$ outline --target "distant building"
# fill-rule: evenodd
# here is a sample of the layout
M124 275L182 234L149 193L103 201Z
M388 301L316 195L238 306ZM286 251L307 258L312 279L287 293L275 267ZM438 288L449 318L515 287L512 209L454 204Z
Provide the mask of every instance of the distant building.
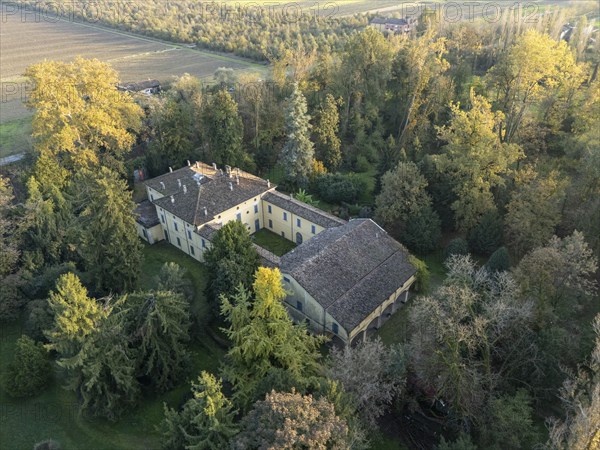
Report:
M412 29L415 24L415 20L407 17L406 19L390 18L381 17L377 17L371 20L370 25L375 28L382 32L390 32L398 34L405 33L409 33Z
M236 220L244 224L250 235L264 228L298 244L297 248L280 258L263 248L256 246L264 266L281 268L284 286L289 293L286 303L292 319L305 322L313 332L330 334L346 345L365 332L374 320L379 326L383 317L394 312L398 303L406 300L408 290L415 280L416 269L410 264L408 252L373 221L369 219L358 219L348 222L277 191L269 181L228 166L223 170L197 161L185 167L145 181L148 200L138 204L136 228L140 237L150 243L165 240L198 261L204 261L204 252L209 249L215 233L226 223Z
M156 80L145 80L147 81L125 83L117 86L119 90L128 92L137 93L142 93L146 95L150 95L159 93L161 89L160 81Z

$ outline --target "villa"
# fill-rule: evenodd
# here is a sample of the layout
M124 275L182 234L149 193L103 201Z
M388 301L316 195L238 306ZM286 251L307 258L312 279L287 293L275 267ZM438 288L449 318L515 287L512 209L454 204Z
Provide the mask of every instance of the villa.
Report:
M415 280L416 271L410 262L407 250L370 219L358 219L346 221L277 191L275 184L230 166L219 169L216 164L210 165L196 162L144 182L148 199L138 205L136 226L140 237L151 244L165 240L201 263L205 251L210 248L212 237L225 223L235 220L242 222L250 234L266 229L298 245L280 258L262 247L255 246L265 266L279 267L282 273L284 286L289 293L285 303L292 318L297 321L304 321L313 332L328 334L346 344L350 344L358 337L366 338L366 331L376 320L379 327L382 317L395 312L398 302L406 301L408 291Z

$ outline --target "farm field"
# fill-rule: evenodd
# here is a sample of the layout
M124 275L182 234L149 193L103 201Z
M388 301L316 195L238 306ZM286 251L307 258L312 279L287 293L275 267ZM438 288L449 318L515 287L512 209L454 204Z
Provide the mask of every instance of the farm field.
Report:
M137 81L151 78L166 82L185 73L206 79L211 77L218 67L228 67L238 70L262 71L265 67L239 58L215 54L88 24L63 21L28 20L24 21L18 16L4 15L0 36L0 80L1 84L0 121L0 155L5 156L26 150L28 140L19 130L25 132L29 129L27 125L31 114L23 104L28 92L26 81L21 75L29 65L46 60L59 60L68 61L80 56L99 59L110 63L119 73L122 81Z

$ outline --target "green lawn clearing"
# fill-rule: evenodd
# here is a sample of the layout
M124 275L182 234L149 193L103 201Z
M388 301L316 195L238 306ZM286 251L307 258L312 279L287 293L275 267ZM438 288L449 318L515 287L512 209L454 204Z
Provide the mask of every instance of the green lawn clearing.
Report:
M267 229L262 229L252 235L254 242L258 245L278 256L282 256L295 248L296 244Z

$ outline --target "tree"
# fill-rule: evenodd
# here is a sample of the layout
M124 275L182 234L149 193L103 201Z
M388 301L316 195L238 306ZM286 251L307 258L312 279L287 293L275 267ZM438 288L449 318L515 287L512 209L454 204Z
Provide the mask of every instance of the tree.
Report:
M203 123L203 134L206 140L211 159L219 165L242 166L246 160L247 156L242 148L243 128L243 123L238 113L238 109L237 105L229 93L225 90L221 89L211 96L204 107L202 125Z
M511 174L511 166L522 157L522 151L517 145L505 143L501 141L503 113L493 112L490 104L486 99L471 92L471 108L467 111L462 111L457 104L450 104L452 117L448 126L438 128L440 139L446 142L443 153L434 157L440 171L449 173L454 181L453 189L458 198L452 204L458 229L465 231L474 227L485 213L495 209L492 189L504 185L504 176Z
M218 450L228 447L229 441L238 432L238 428L234 423L235 411L231 402L222 392L222 382L203 370L196 383L192 383L192 398L186 402L180 413L164 405L165 417L161 423L162 439L162 446L166 449L205 449Z
M128 336L128 340L131 346L137 350L137 376L149 380L149 384L159 391L164 391L170 388L180 379L189 360L189 354L186 348L186 344L189 339L190 318L188 301L180 294L168 291L143 291L124 295L115 306L112 314L117 314L123 322L124 333Z
M493 272L498 272L505 271L509 270L510 266L510 259L508 251L505 247L500 247L493 253L488 260L485 265L488 271Z
M538 443L539 436L532 419L533 413L531 396L524 389L520 389L513 395L506 395L496 398L492 398L489 402L489 421L482 427L480 443L483 448L494 450L501 450L506 448L517 449L532 449Z
M524 256L514 271L514 275L519 284L523 297L534 301L537 313L537 319L540 326L551 323L568 323L578 303L587 298L592 298L598 288L592 277L598 266L598 262L581 233L576 231L570 236L560 239L554 235L547 245L536 249Z
M107 316L107 312L99 302L92 298L88 297L87 290L81 283L78 277L70 272L59 277L56 284L56 290L50 293L48 304L54 316L54 323L52 328L46 331L46 335L50 343L46 347L57 352L63 360L70 358L79 352L87 337L98 327L100 322Z
M16 207L13 203L13 193L8 179L0 175L0 320L12 320L17 318L19 314L23 303L19 289L21 282L21 278L17 271L21 254L21 242L18 224L20 220L18 216Z
M3 387L10 396L15 397L26 397L36 395L43 390L48 383L51 373L51 368L46 351L41 344L37 343L27 336L23 335L17 340L13 361L6 366L6 370L3 374Z
M188 160L193 159L199 152L201 142L199 125L201 120L202 106L202 96L200 80L185 73L171 87L164 98L157 100L151 104L153 107L150 118L150 125L152 129L152 138L148 156L152 173L164 173L168 167L180 167Z
M183 268L174 262L165 262L161 268L158 274L154 279L154 286L157 291L170 291L177 294L182 294L189 302L193 297L193 287L190 279L189 279L187 270Z
M491 87L496 91L499 98L498 105L504 113L502 119L504 131L502 139L507 142L512 142L526 113L532 105L567 81L573 75L574 57L563 40L557 41L546 34L531 30L519 38L502 56L500 60L488 73L488 81Z
M499 214L494 210L483 215L479 223L467 233L467 239L470 251L477 254L486 256L491 254L502 245L503 229L503 221Z
M342 158L341 149L341 142L338 136L339 130L339 118L338 105L341 101L335 99L331 94L327 94L324 104L319 113L317 123L313 129L317 137L316 144L316 151L317 159L323 162L325 166L328 170L333 172L339 167Z
M507 206L506 223L506 232L512 248L519 257L535 248L543 245L551 238L560 219L560 208L565 195L566 180L560 178L558 173L554 171L549 173L546 177L539 176L533 169L528 167L522 171L517 179L519 185Z
M70 376L69 388L73 390L81 401L80 411L95 417L102 417L111 420L115 420L138 400L140 392L140 387L136 377L136 358L135 351L130 347L122 325L115 315L109 315L86 337L79 352L71 358L59 361L59 365L67 370Z
M310 140L310 117L307 113L307 109L306 100L302 93L299 89L297 84L294 84L293 92L288 99L288 104L286 112L286 142L281 152L280 161L286 172L286 178L291 183L300 186L306 186L311 172L314 155L314 151L313 144Z
M58 160L62 166L71 170L101 165L119 169L125 154L135 142L134 132L140 129L141 125L142 110L133 100L130 95L115 88L118 83L118 73L107 64L96 59L89 60L78 57L73 62L47 61L30 66L25 73L35 87L28 97L27 105L35 110L32 126L36 149L40 155L49 156Z
M426 254L433 251L438 247L441 236L441 221L438 214L430 205L423 208L414 215L411 216L406 224L404 231L399 237L400 241L407 246L410 250L422 255Z
M9 179L0 175L0 279L5 276L13 272L16 268L20 253L16 233L17 229L17 225L13 217L16 213L14 205L12 203L14 198L12 188L9 184Z
M316 399L309 395L301 395L292 390L292 393L280 393L273 391L265 396L265 401L257 401L251 411L242 421L242 433L235 439L233 447L237 449L279 449L306 448L324 450L331 448L335 449L348 448L348 428L346 423L336 415L333 405L323 398Z
M396 394L398 394L404 382L403 374L391 374L391 352L383 344L379 338L365 341L355 347L347 346L340 350L335 347L332 348L331 357L327 369L327 376L339 381L346 392L354 396L359 414L368 427L373 429L377 428L377 419L385 413Z
M136 233L134 213L135 205L125 182L109 169L103 167L95 171L81 171L76 176L71 187L72 195L72 207L76 217L74 233L77 237L77 249L83 261L83 266L92 278L95 289L98 293L121 292L135 288L140 269L141 253L141 243Z
M221 294L232 295L240 284L249 288L253 282L255 272L258 268L260 259L246 228L241 222L231 221L226 224L215 234L210 247L204 254L204 260L209 272L211 281L209 288L216 310L218 305L217 301Z
M533 307L531 303L520 299L515 281L511 276L505 273L492 276L483 268L477 269L469 256L452 256L448 262L448 276L443 285L430 297L423 297L413 305L409 320L414 331L409 344L412 365L418 378L429 388L434 389L438 397L448 401L456 418L463 427L470 423L481 424L482 414L490 398L498 392L503 382L514 377L518 379L523 372L532 370L536 363L531 326Z
M446 258L449 258L454 255L468 255L468 244L464 238L456 238L451 240L446 248Z
M550 422L550 446L561 450L574 449L595 449L600 445L600 314L595 317L593 326L596 336L595 346L587 364L579 366L577 373L570 373L568 378L564 383L560 392L560 396L566 411L566 418L562 422L553 418Z
M387 227L396 230L396 235L401 236L404 229L411 218L416 216L425 208L431 205L431 199L426 190L428 182L421 174L416 164L412 162L400 162L395 169L384 174L382 178L382 189L376 200L376 218Z
M226 356L223 372L224 377L234 386L235 392L233 398L241 407L248 407L256 398L259 383L273 371L282 370L294 387L300 388L320 371L320 355L318 350L324 338L310 335L304 327L294 325L281 301L287 296L281 284L281 274L279 270L261 267L257 270L253 289L256 297L251 301L250 292L240 287L236 294L229 298L222 296L222 314L229 325L225 332L233 344Z

